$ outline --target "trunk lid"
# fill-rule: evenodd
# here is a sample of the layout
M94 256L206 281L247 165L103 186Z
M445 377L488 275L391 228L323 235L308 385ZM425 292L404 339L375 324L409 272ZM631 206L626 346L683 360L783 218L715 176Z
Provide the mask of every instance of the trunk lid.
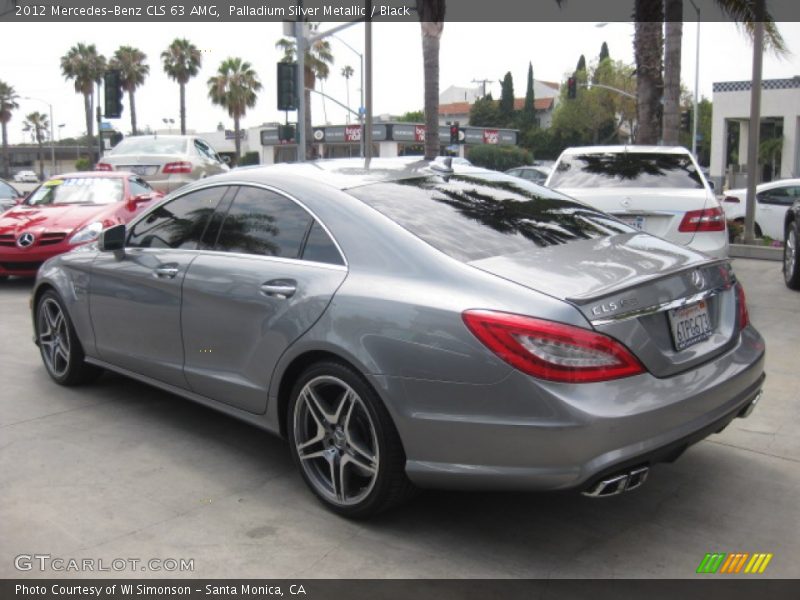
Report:
M634 353L650 372L659 377L670 376L704 362L725 351L735 343L736 325L736 296L732 287L735 280L728 261L711 259L703 254L650 235L632 233L545 247L535 251L486 258L469 263L474 267L573 304L597 330L618 339ZM704 339L682 348L674 330L681 318L678 309L699 306L705 314L711 330Z

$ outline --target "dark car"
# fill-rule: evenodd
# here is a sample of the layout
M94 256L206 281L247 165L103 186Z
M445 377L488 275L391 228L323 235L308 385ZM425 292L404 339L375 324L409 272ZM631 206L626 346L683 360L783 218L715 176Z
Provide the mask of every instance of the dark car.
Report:
M800 244L800 199L796 199L791 207L786 211L784 226L784 261L783 268L785 283L791 289L800 290L800 251L797 249Z
M0 213L1 213L15 206L23 199L24 195L11 185L4 180L0 179Z

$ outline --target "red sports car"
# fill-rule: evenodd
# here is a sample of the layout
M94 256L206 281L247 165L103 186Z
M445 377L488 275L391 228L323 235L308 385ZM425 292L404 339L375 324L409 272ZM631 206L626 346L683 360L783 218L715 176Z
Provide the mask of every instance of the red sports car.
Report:
M10 276L33 277L42 263L49 258L95 240L104 228L130 221L144 207L163 196L155 191L139 176L126 172L78 172L52 177L32 192L23 202L0 215L0 280Z

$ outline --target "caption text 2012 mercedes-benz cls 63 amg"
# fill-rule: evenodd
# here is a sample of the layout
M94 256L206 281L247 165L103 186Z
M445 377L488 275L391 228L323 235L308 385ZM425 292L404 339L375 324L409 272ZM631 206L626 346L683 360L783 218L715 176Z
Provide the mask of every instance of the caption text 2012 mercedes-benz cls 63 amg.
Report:
M330 509L348 516L365 516L399 503L416 488L575 490L601 498L640 487L654 463L675 458L683 449L751 411L761 395L765 343L749 321L743 290L727 260L714 258L640 231L564 195L507 175L476 168L398 159L372 161L338 160L237 170L183 187L127 225L104 230L97 244L48 260L39 272L32 299L35 338L50 377L64 386L85 382L108 368L285 436L306 484Z

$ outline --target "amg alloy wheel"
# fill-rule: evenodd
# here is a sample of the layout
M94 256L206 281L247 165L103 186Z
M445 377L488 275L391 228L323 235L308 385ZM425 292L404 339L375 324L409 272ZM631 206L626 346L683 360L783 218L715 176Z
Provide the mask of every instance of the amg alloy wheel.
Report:
M800 225L796 221L788 226L784 250L784 263L783 268L785 283L790 289L800 290Z
M328 507L345 516L365 516L379 512L403 500L414 489L404 474L405 459L398 435L388 414L373 390L361 377L346 366L336 363L321 363L308 370L295 386L288 423L292 453L309 487Z
M61 385L75 385L89 381L97 377L102 371L98 368L84 362L84 353L68 315L59 297L52 291L48 291L40 298L36 312L36 329L37 341L45 367L51 378Z

